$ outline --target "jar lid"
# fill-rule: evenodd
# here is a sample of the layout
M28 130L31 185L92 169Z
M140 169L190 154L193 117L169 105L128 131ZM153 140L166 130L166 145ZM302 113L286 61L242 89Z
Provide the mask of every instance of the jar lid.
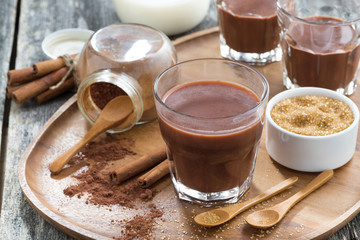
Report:
M54 59L65 54L73 55L72 54L80 53L84 45L90 37L94 32L90 30L86 29L74 28L68 28L70 29L65 29L54 32L47 36L45 38L42 43L42 49L45 54L50 58Z

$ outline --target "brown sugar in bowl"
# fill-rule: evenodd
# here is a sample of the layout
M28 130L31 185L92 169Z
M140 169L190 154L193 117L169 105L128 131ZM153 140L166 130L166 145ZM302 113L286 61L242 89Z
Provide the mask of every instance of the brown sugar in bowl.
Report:
M284 166L295 170L309 172L317 172L325 170L338 168L350 161L355 151L359 121L359 111L354 102L347 97L341 94L331 90L321 88L309 87L304 87L283 91L272 98L267 105L265 127L265 144L268 153L273 160ZM293 118L298 122L293 126L282 125L274 114L272 116L271 112L276 105L283 100L301 96L316 96L325 97L339 101L346 104L352 113L347 114L348 121L345 116L336 126L342 125L336 128L324 131L324 126L318 126L321 128L311 128L303 131L307 127L308 118L313 118L317 125L328 124L328 120L322 116L317 119L310 115L315 113L307 114L305 110L295 109L288 109L289 112L302 111L301 117L305 117L306 119ZM320 104L325 112L329 107L325 104ZM282 111L288 111L284 108Z

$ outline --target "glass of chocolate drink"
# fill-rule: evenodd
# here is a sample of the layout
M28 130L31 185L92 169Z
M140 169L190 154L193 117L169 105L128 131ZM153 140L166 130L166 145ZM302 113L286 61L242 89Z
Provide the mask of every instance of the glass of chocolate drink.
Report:
M167 155L170 162L171 175L173 183L180 199L186 200L208 206L236 202L249 189L252 179L256 158L257 151L263 128L264 112L267 103L269 92L269 87L267 81L259 72L244 64L224 59L196 59L177 64L167 69L155 80L154 87L155 102L161 133L167 147Z
M329 0L325 1L303 0L277 0L277 9L280 27L281 27L281 45L283 53L283 65L284 73L283 77L284 85L289 89L299 87L320 87L330 89L346 95L350 95L355 92L357 76L359 68L360 46L360 0Z
M217 0L218 17L220 30L220 51L222 56L229 59L239 61L243 61L249 64L258 65L262 65L281 60L281 50L279 44L279 37L280 29L278 25L278 21L276 11L276 0Z

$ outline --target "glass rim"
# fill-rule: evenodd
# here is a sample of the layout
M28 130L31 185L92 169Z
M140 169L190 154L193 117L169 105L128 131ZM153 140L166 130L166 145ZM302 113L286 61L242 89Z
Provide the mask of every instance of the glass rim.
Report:
M319 25L326 25L337 26L353 24L356 22L360 22L360 16L357 18L353 19L345 20L339 18L340 20L344 20L342 21L336 22L322 22L304 19L304 18L296 16L292 14L282 7L280 1L282 0L276 0L277 10L281 12L289 17L297 19L297 20L308 24ZM319 15L319 16L330 17L332 16ZM333 18L335 18L334 16Z
M175 113L185 117L194 118L192 119L214 120L227 119L236 117L244 115L254 111L258 108L265 103L269 96L269 86L268 82L264 76L259 71L254 68L243 63L237 62L236 61L219 58L198 58L184 61L177 63L170 67L166 69L161 73L159 75L155 80L153 90L154 96L157 102L158 102L164 107L168 110ZM253 72L259 76L264 86L264 90L262 95L258 102L252 107L244 112L238 113L232 115L217 117L207 117L195 116L177 111L166 104L164 102L160 97L157 90L160 80L165 74L181 65L193 62L199 62L201 61L226 62L243 67ZM224 82L228 82L230 81L219 80ZM250 88L249 90L254 93Z

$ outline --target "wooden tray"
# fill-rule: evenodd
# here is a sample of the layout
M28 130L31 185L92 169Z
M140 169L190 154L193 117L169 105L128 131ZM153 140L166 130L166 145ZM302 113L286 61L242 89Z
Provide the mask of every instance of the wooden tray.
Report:
M244 217L255 209L259 209L276 203L285 199L293 194L309 182L316 174L293 171L285 168L272 161L265 150L263 138L258 154L252 187L244 198L248 199L286 178L293 176L299 176L299 181L292 188L248 211L243 213L228 223L219 227L205 229L193 223L193 217L206 209L197 205L178 200L169 177L164 179L154 187L159 191L152 201L158 208L164 211L163 220L158 219L153 234L154 239L216 239L222 237L226 239L256 239L260 238L295 239L324 238L334 233L359 213L360 205L360 163L359 142L353 159L346 165L335 171L335 175L328 183L295 206L277 226L268 230L257 230L245 224ZM142 214L148 210L145 204L138 202L138 209L129 209L118 206L113 206L109 209L85 203L85 198L70 197L63 195L63 189L67 186L76 182L74 178L68 177L58 180L51 178L48 166L54 159L80 139L85 133L89 127L87 123L78 110L75 95L59 109L44 126L38 135L28 147L21 159L19 167L19 179L22 190L29 202L39 213L42 217L59 229L76 238L83 239L110 239L121 236L122 225L111 220L126 220L137 214ZM200 57L219 57L218 29L214 28L183 37L175 41L180 61ZM135 140L135 144L132 150L140 155L159 146L162 142L156 121L151 123L139 126L121 135ZM281 62L256 68L263 73L270 83L271 96L282 90ZM360 89L351 98L359 105ZM129 161L135 156L129 156L124 161Z

